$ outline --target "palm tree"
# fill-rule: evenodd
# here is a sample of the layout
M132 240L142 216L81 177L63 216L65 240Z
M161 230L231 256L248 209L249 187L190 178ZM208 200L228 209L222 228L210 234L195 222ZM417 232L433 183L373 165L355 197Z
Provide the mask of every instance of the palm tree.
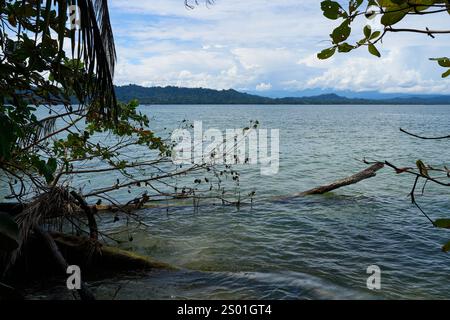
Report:
M80 91L84 96L79 99L96 102L95 112L110 119L117 115L117 103L113 83L114 68L116 61L116 53L107 0L5 0L0 2L1 21L0 26L0 65L4 74L9 73L9 79L2 75L0 82L0 89L6 91L15 84L20 83L19 88L25 88L27 84L31 89L42 85L42 81L33 82L34 78L23 71L9 55L5 54L8 44L6 38L24 40L25 36L33 40L35 46L46 43L57 43L57 51L56 58L41 71L59 71L61 59L71 52L72 58L82 64L87 73L86 80ZM72 23L76 17L76 28L68 28L68 22ZM9 95L17 91L11 90ZM65 46L65 42L70 42L70 44ZM10 104L17 105L14 101ZM0 99L2 95L0 91Z

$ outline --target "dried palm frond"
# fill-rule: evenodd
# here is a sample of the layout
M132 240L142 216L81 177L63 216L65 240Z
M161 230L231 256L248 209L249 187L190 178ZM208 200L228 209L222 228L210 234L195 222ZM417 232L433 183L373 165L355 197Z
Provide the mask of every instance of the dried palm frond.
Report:
M15 263L34 228L37 226L45 226L52 231L57 231L61 232L63 228L65 219L70 219L71 216L77 216L81 212L79 208L74 202L68 190L62 187L53 187L46 192L34 198L16 218L16 221L19 227L19 247L12 255L9 264L11 266Z

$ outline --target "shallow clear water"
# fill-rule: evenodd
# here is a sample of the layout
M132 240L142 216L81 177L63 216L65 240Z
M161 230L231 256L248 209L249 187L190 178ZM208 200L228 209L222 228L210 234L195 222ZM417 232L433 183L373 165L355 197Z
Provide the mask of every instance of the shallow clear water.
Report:
M407 198L413 183L412 177L395 175L390 169L383 169L376 177L326 195L270 202L269 197L294 193L350 175L364 168L355 158L388 160L401 166L413 166L417 158L434 165L448 164L450 152L447 141L427 141L415 139L399 132L399 127L429 135L446 135L450 130L450 108L443 106L147 106L140 109L153 118L152 125L157 131L176 127L181 120L202 120L204 128L241 128L247 126L249 120L259 120L261 128L280 129L280 173L274 176L261 176L258 168L242 169L241 186L243 190L257 190L257 199L253 206L240 208L209 205L201 206L197 212L190 206L149 209L142 212L150 230L134 233L134 241L122 246L179 267L183 271L125 275L92 283L99 297L129 299L166 299L177 298L200 299L329 299L450 298L450 256L440 251L442 244L450 240L450 232L434 229ZM417 199L434 218L446 217L449 213L448 190L430 185L425 195ZM382 288L378 292L366 289L366 270L369 265L378 265L382 271ZM58 291L41 292L42 297L58 297ZM106 217L102 226L110 231L115 228Z

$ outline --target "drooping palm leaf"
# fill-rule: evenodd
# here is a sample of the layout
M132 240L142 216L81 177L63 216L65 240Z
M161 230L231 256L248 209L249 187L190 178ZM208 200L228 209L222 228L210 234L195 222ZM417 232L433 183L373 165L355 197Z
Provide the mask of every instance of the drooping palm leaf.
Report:
M106 0L77 0L76 2L80 10L80 30L78 43L83 53L83 61L90 74L95 74L92 85L93 89L91 99L99 103L97 112L110 118L114 117L117 112L117 105L116 96L114 91L113 78L114 67L116 60L116 55L112 30L109 18L108 8Z
M117 115L117 104L113 81L114 68L116 61L116 54L112 29L110 19L107 0L45 0L42 5L40 1L30 0L21 1L22 6L33 5L37 12L36 23L36 39L50 37L56 32L60 56L63 57L65 38L70 38L70 45L73 58L82 62L88 72L87 82L83 84L83 89L76 93L81 102L94 102L95 107L91 111L110 119ZM67 27L70 17L69 9L72 5L78 7L78 21L77 30L68 30ZM57 14L57 25L52 23L51 14L55 10ZM37 26L43 23L43 27Z
M38 121L35 123L31 123L26 126L24 131L25 135L19 138L17 142L19 146L24 148L33 144L36 144L37 142L56 130L56 123L57 117L51 117Z

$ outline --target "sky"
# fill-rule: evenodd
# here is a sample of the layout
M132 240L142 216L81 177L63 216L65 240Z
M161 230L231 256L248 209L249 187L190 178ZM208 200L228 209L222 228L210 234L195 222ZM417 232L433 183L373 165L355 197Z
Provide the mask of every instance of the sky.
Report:
M316 54L330 45L328 36L338 22L326 19L322 14L319 0L216 0L213 6L201 5L192 10L186 8L183 0L110 0L109 4L118 57L115 78L116 85L136 84L146 86L165 86L200 87L218 89L232 89L268 95L278 92L310 92L314 91L337 92L341 91L422 94L450 94L450 79L442 79L441 75L445 70L427 58L450 55L449 35L437 36L435 40L425 35L411 34L389 34L379 48L383 58L372 57L364 47L343 55L339 54L326 61L317 60ZM444 14L413 17L398 25L402 26L436 29L444 29L450 20L450 15ZM363 19L355 25L355 40L362 38L362 28L368 22Z

